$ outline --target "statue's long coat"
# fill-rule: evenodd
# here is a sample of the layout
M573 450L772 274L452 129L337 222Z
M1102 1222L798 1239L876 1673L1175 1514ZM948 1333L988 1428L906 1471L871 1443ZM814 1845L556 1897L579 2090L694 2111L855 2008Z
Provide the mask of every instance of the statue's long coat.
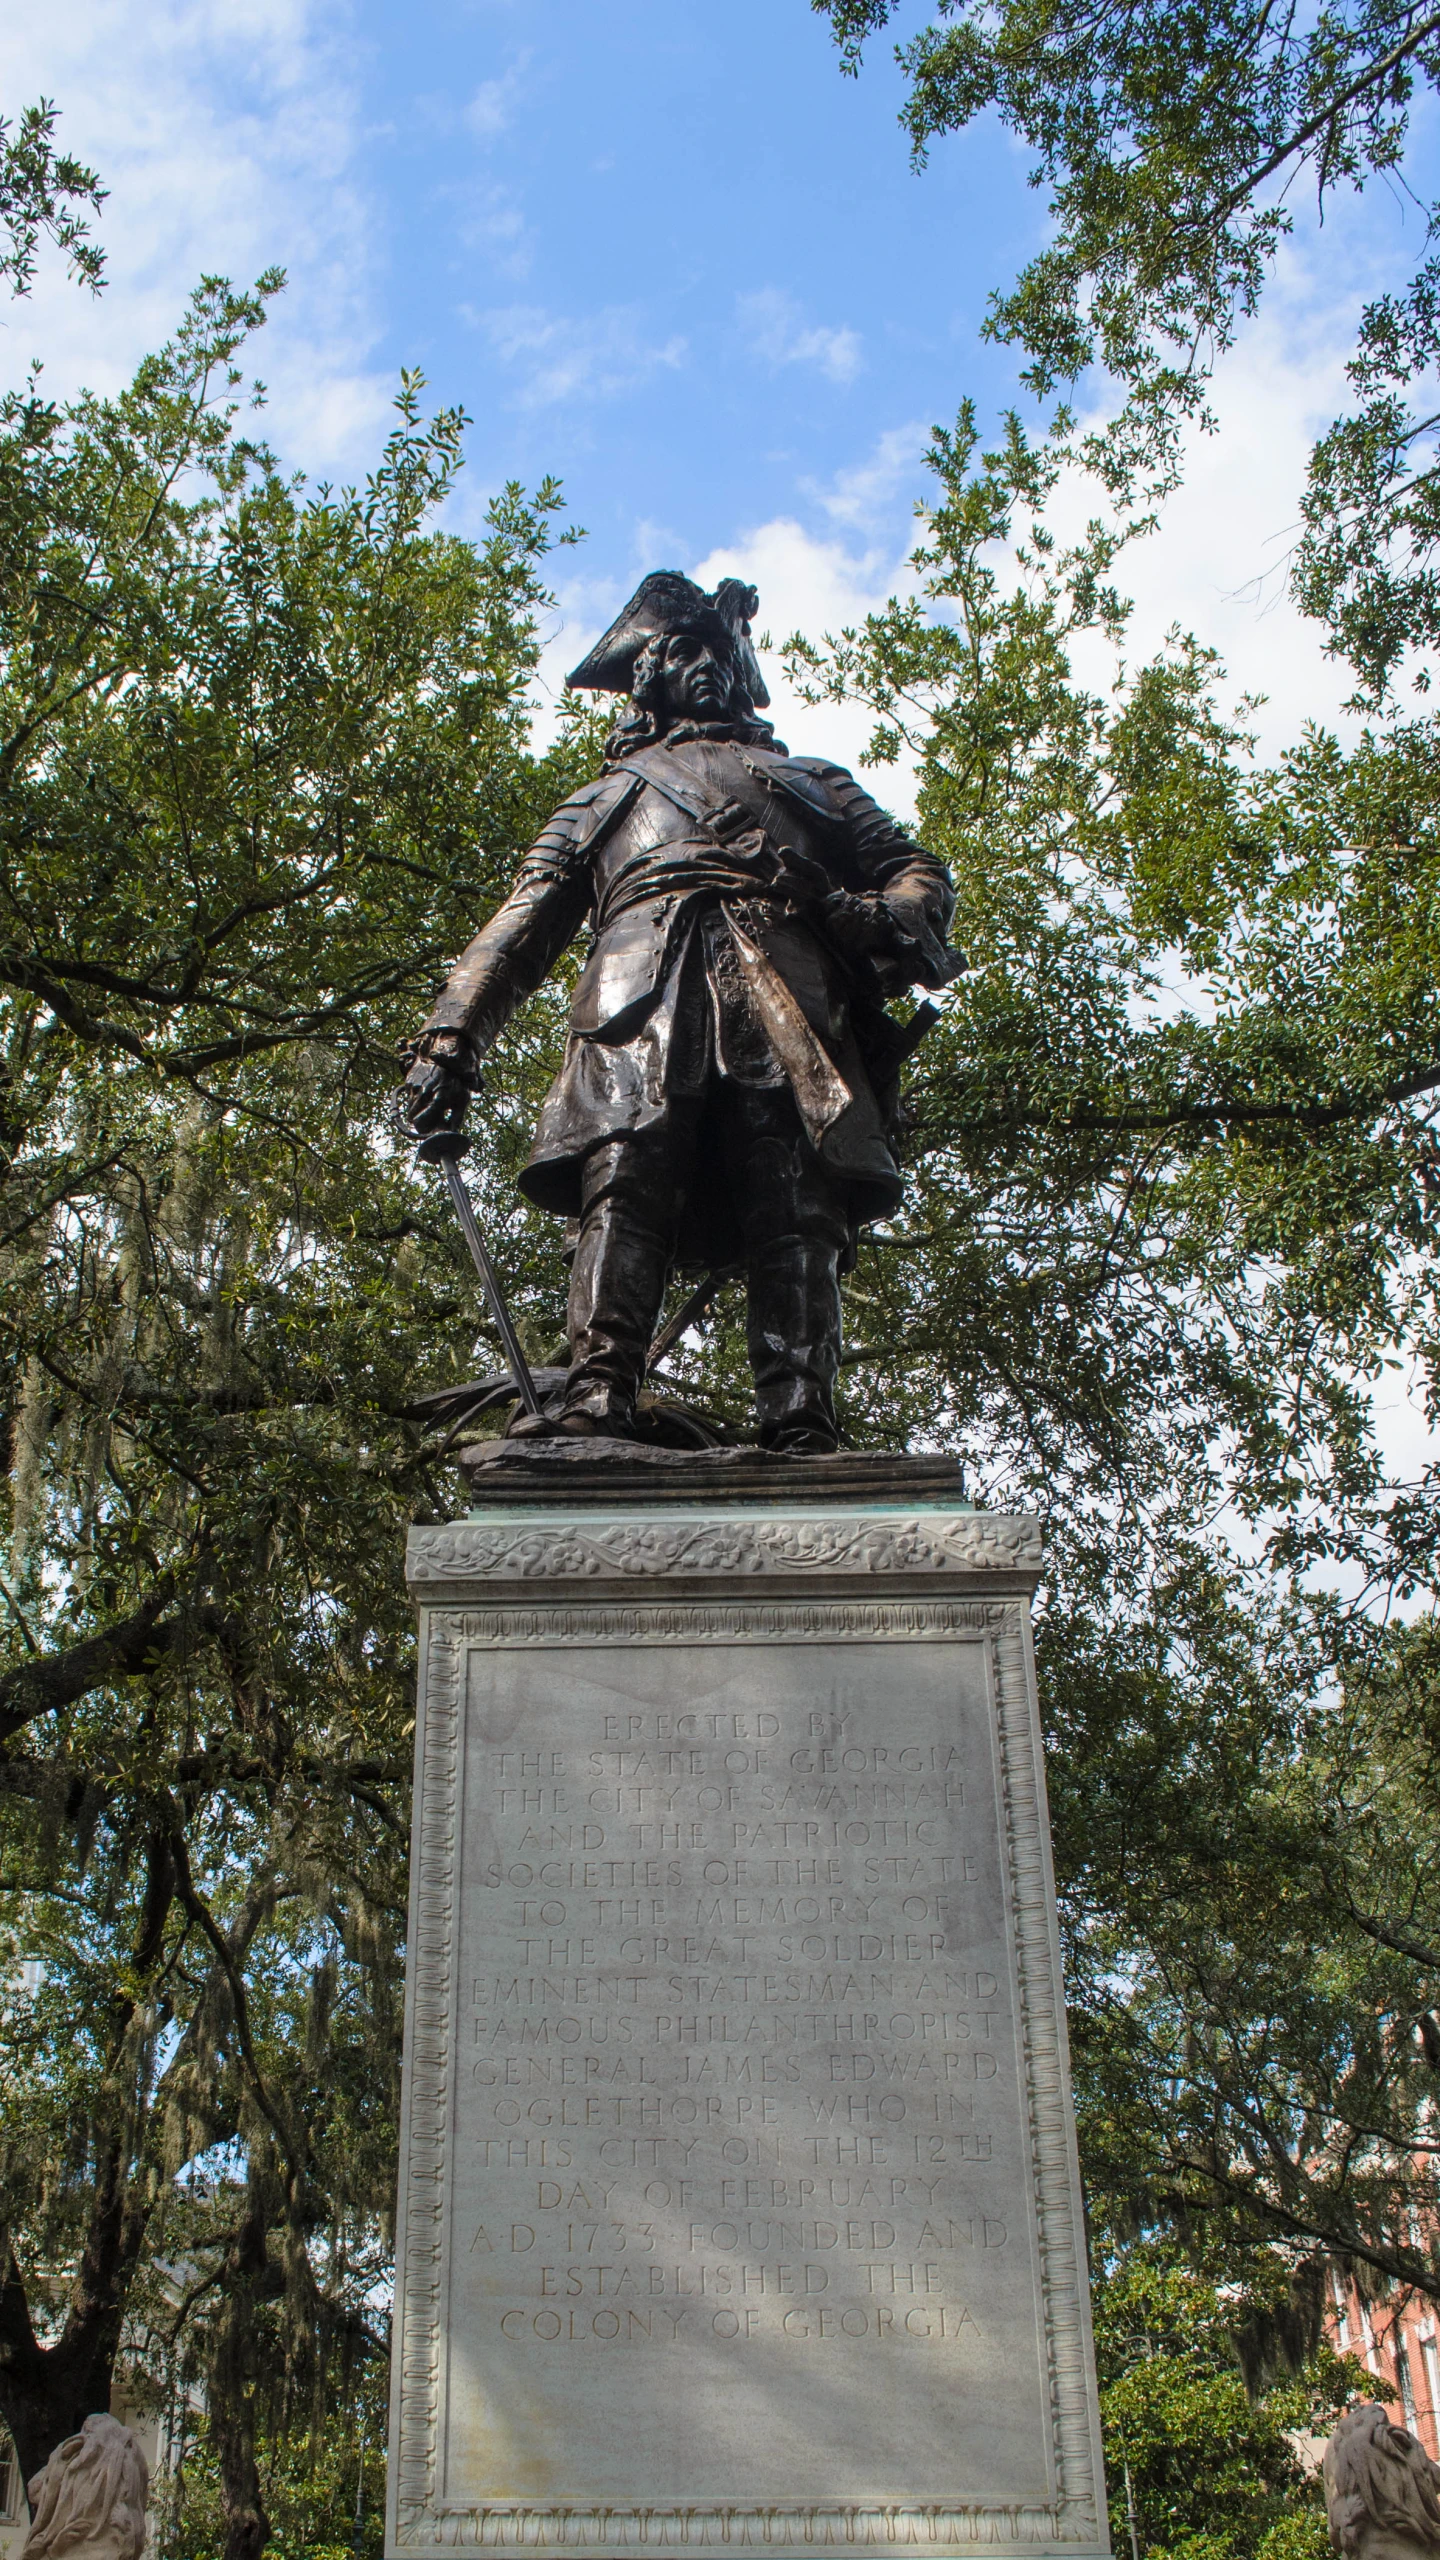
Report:
M807 1132L859 1222L894 1210L902 1185L889 1134L903 1034L883 1009L874 968L844 958L825 935L824 886L882 897L901 938L892 981L942 985L958 965L944 943L954 901L947 875L839 765L693 734L636 752L563 804L524 858L510 894L458 962L427 1028L465 1029L483 1054L517 1002L536 988L588 918L595 940L574 997L565 1061L542 1109L521 1188L541 1207L571 1216L580 1209L580 1161L597 1143L653 1124L679 1096L702 1097L719 1077L757 1086L789 1084ZM696 1183L681 1244L682 1259L727 1260L734 1244L733 1218L720 1180Z

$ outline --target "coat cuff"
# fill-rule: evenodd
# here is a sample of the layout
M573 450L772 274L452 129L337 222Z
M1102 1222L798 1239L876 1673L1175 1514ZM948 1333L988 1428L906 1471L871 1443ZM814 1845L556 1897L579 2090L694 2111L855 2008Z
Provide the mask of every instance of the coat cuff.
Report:
M897 934L917 956L921 965L916 974L920 982L937 987L950 983L967 965L964 956L950 948L936 930L928 910L921 901L886 897L885 902L897 928Z
M459 1010L445 1007L442 1003L420 1029L413 1042L413 1052L418 1058L433 1054L433 1042L440 1035L454 1036L464 1041L478 1065L480 1050L472 1030Z

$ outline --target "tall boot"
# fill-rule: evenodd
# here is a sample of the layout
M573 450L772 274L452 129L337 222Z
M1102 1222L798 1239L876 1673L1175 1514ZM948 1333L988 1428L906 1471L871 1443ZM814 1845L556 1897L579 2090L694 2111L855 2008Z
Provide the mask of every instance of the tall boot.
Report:
M563 1405L564 1416L583 1416L595 1430L619 1437L633 1437L636 1400L668 1279L670 1260L669 1242L644 1223L630 1201L608 1201L583 1221L570 1284L569 1329L572 1359Z
M842 1241L821 1241L793 1231L772 1238L755 1252L750 1264L747 1345L753 1373L760 1444L767 1448L817 1454L832 1452L839 1442L833 1402L839 1359L841 1312L838 1269Z
M748 1267L747 1345L754 1378L760 1445L782 1451L825 1453L838 1445L834 1400L841 1336L840 1264L848 1235L843 1192L824 1168L806 1137L789 1093L736 1089L731 1141L732 1182L741 1215Z
M624 1437L635 1436L635 1404L669 1276L683 1196L678 1175L685 1130L665 1128L610 1141L592 1151L583 1168L582 1210L570 1285L568 1326L572 1361L559 1419L560 1427Z

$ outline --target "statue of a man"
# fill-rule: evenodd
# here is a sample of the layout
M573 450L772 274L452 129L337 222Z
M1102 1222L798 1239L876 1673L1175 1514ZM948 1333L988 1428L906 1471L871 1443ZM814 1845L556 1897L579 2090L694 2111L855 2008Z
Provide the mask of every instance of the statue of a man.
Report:
M511 1433L634 1435L637 1394L672 1266L744 1264L760 1444L786 1454L833 1451L841 1318L839 1280L860 1224L894 1211L903 1185L893 1146L899 1062L934 1015L927 1006L905 1027L885 1013L884 998L912 985L943 986L961 965L944 941L955 901L945 871L838 765L788 754L759 713L769 702L750 634L756 591L729 579L711 596L677 572L651 574L569 683L629 696L599 779L563 804L523 860L510 895L464 953L416 1043L406 1096L420 1135L458 1128L481 1061L508 1018L588 921L594 941L574 997L565 1062L543 1106L521 1188L537 1204L578 1222L569 1299L570 1372L546 1413L512 1421Z

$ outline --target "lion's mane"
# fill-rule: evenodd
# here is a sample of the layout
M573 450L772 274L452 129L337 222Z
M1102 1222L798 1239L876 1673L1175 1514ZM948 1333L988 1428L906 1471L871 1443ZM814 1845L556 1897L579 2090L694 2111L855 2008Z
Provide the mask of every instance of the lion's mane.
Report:
M34 2514L20 2560L61 2560L64 2554L82 2560L139 2560L144 2540L149 2474L144 2456L131 2430L107 2413L87 2415L79 2432L64 2440L28 2486Z
M1336 2552L1354 2560L1373 2530L1440 2552L1440 2471L1409 2432L1392 2424L1383 2406L1370 2402L1351 2409L1341 2419L1325 2450L1322 2467L1331 2541Z

